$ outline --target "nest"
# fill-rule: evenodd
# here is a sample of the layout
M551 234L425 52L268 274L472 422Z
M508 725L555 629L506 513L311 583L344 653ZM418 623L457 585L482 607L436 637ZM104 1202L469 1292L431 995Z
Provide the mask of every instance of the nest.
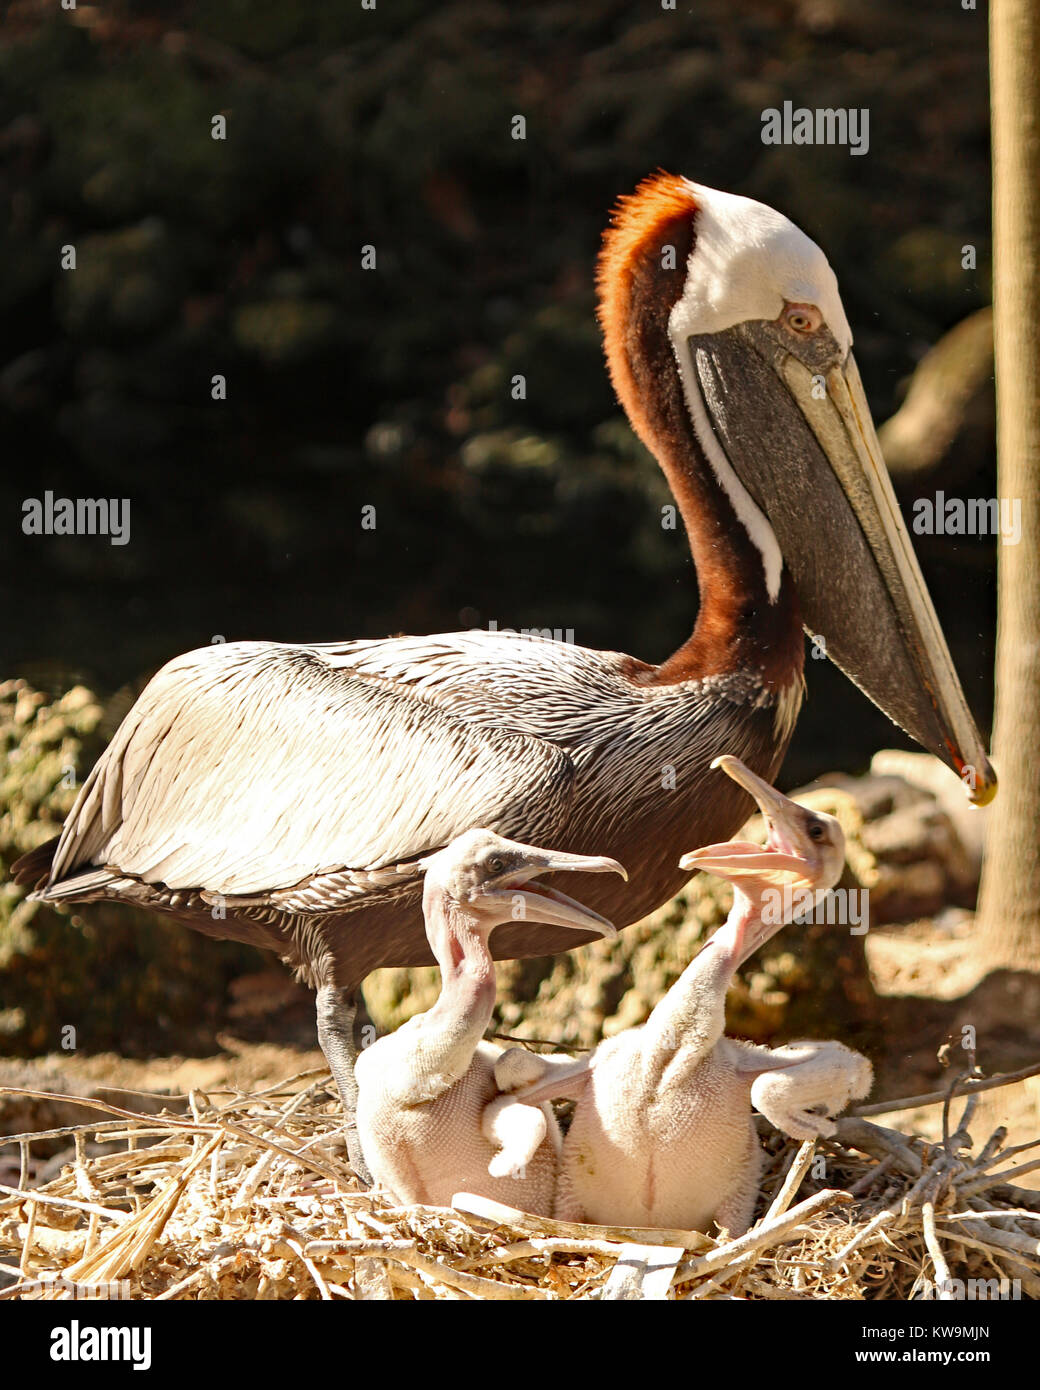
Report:
M1000 1129L974 1155L968 1131L973 1095L955 1132L949 1129L951 1089L944 1099L944 1140L934 1143L879 1126L862 1114L935 1101L935 1096L867 1108L839 1121L835 1138L796 1144L762 1125L770 1159L757 1221L749 1233L733 1241L692 1232L577 1225L529 1215L469 1194L459 1194L451 1208L395 1205L383 1192L361 1190L347 1164L325 1073L309 1072L256 1092L191 1093L182 1113L142 1114L94 1099L58 1097L104 1113L89 1123L0 1138L0 1162L9 1157L11 1182L0 1184L0 1298L538 1300L619 1298L839 1300L1040 1296L1040 1194L1008 1183L1040 1161L1006 1167L1027 1144L1004 1150ZM986 1089L1014 1077L962 1085L962 1091ZM52 1099L51 1093L6 1088L6 1093ZM36 1155L57 1143L62 1152L46 1163Z

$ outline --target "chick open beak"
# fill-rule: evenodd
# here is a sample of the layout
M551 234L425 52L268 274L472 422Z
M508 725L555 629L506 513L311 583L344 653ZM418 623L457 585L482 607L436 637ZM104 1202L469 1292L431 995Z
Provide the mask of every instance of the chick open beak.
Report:
M742 841L730 841L702 847L683 856L679 862L680 868L689 871L698 870L729 878L750 875L765 877L777 876L776 882L788 882L787 875L794 874L802 878L806 872L806 862L802 857L779 846L762 846ZM713 760L711 767L723 770L754 798L762 814L775 829L772 837L784 842L786 831L793 831L792 815L799 811L798 805L777 791L733 755L723 755Z
M513 920L537 922L595 932L602 937L616 937L617 929L610 921L552 886L530 881L536 877L547 873L564 872L617 873L627 881L627 872L618 861L602 856L592 856L533 850L528 864L510 873L509 877L494 890L494 896L511 899Z

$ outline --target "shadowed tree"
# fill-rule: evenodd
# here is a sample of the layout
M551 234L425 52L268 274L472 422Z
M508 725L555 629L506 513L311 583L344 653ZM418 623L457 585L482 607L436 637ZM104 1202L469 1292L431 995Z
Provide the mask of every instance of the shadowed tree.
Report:
M1040 162L1040 9L1034 0L994 0L991 9L991 95L994 169L995 347L997 398L998 487L1001 498L1022 499L1022 539L1018 545L1000 545L994 758L1003 783L989 833L980 897L978 945L981 966L1040 970L1040 566L1036 549L1040 532Z

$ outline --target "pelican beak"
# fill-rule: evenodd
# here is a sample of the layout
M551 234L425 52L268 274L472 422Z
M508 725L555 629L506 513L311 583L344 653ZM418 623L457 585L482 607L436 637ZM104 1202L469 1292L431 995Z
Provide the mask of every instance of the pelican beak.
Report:
M776 323L759 320L688 339L687 387L699 391L710 429L742 483L767 517L796 587L805 626L839 668L897 724L959 774L972 801L983 806L996 794L996 777L967 704L911 545L886 468L854 358L825 330L797 351Z
M617 936L617 929L609 920L549 885L531 883L531 879L546 873L565 872L617 873L627 882L628 874L620 863L607 857L532 850L525 865L519 870L512 870L508 879L494 890L494 896L511 900L513 919L530 921L594 932L602 937L611 938Z
M790 817L800 808L732 755L723 755L713 760L711 767L721 769L753 796L768 824L774 827L773 839L778 842L765 847L747 842L731 841L702 847L683 856L678 867L688 871L700 870L728 878L750 875L762 877L792 874L804 879L807 871L805 859L786 846L795 842L797 829Z
M744 764L740 759L728 754L716 757L710 765L712 769L721 769L752 796L767 821L777 818L785 818L797 805L778 791Z
M698 870L729 878L751 875L758 877L793 874L803 879L806 874L806 862L798 856L770 850L748 842L732 841L703 847L684 855L679 862L680 868L690 871Z

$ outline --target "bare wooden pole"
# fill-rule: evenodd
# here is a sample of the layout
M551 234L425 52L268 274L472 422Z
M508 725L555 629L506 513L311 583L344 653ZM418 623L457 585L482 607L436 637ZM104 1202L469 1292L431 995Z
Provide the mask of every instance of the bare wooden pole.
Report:
M994 806L981 885L979 915L980 963L991 969L1004 967L1040 971L1040 557L1040 231L1040 4L1035 0L990 0L990 48L993 175L995 353L997 397L998 493L1010 506L1021 506L1021 539L1018 544L1000 544L994 757L1002 789Z

